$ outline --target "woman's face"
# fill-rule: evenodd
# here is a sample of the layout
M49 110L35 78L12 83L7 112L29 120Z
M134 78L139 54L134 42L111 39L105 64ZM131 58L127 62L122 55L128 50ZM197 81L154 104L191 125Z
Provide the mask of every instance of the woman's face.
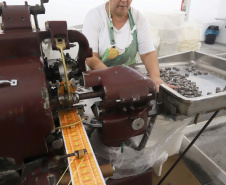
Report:
M122 16L127 14L129 9L130 9L130 7L132 0L109 0L109 1L111 12L112 13L116 15Z

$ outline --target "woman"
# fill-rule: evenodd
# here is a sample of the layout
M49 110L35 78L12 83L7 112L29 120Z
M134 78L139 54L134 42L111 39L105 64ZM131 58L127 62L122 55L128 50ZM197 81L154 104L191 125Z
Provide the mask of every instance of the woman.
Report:
M109 0L108 2L88 12L85 19L83 27L83 33L87 38L89 42L90 46L93 50L93 57L87 58L86 62L90 69L102 69L106 68L110 66L114 66L123 64L128 65L135 64L133 63L137 62L136 56L137 52L139 52L141 59L145 66L147 71L150 75L150 77L155 83L157 91L159 90L159 85L163 83L165 84L160 77L159 66L156 52L152 42L148 24L143 15L139 11L135 9L130 7L132 0ZM176 86L167 85L173 88Z

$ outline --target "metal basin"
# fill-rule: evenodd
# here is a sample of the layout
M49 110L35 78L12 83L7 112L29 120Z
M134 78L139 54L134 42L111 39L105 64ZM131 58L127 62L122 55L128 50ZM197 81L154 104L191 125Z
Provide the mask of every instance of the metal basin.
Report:
M220 87L222 90L226 85L226 59L221 58L217 56L209 55L202 53L194 51L182 53L179 54L161 57L159 59L160 68L171 66L171 67L176 66L181 68L180 74L183 74L184 70L187 66L195 66L199 70L208 71L208 75L195 76L192 74L187 78L197 83L200 89L203 93L203 96L200 97L188 98L181 95L174 90L170 88L165 85L161 85L159 93L163 106L168 109L169 113L175 115L182 115L189 116L194 115L198 113L204 113L215 110L220 109L226 109L226 91L218 93L215 93L216 87ZM142 64L138 64L134 67L139 71L144 72L145 68ZM212 95L207 95L206 92L212 92Z
M223 54L218 54L215 56L220 57L226 59L226 53L221 53Z

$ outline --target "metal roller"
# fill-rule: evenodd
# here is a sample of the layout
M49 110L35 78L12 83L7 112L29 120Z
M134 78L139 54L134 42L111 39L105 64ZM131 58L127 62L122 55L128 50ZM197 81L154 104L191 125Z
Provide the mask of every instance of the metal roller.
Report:
M85 150L79 150L78 153L78 158L81 159L83 158L85 154L84 151Z
M115 171L114 165L113 167L110 163L106 164L102 165L101 164L100 169L102 173L104 178L110 177L114 175L113 174Z

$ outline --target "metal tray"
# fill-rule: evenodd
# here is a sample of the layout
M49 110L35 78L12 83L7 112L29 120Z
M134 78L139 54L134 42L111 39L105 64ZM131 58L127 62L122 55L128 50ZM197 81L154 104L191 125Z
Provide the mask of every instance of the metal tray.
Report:
M200 53L199 52L192 51L183 53L161 57L159 59L159 64L160 68L178 66L181 70L177 73L185 74L185 68L188 66L194 66L199 70L208 72L208 75L200 75L196 76L192 73L190 73L189 80L194 81L202 92L202 96L200 97L188 98L181 95L174 90L162 84L159 91L159 98L162 104L164 109L171 114L176 115L180 115L189 116L194 115L198 113L204 113L212 111L226 108L226 91L218 93L215 93L216 87L220 87L222 90L226 85L226 60L221 57ZM133 67L137 70L144 73L146 72L144 65L142 63L138 63ZM207 95L207 92L212 92L212 95Z

